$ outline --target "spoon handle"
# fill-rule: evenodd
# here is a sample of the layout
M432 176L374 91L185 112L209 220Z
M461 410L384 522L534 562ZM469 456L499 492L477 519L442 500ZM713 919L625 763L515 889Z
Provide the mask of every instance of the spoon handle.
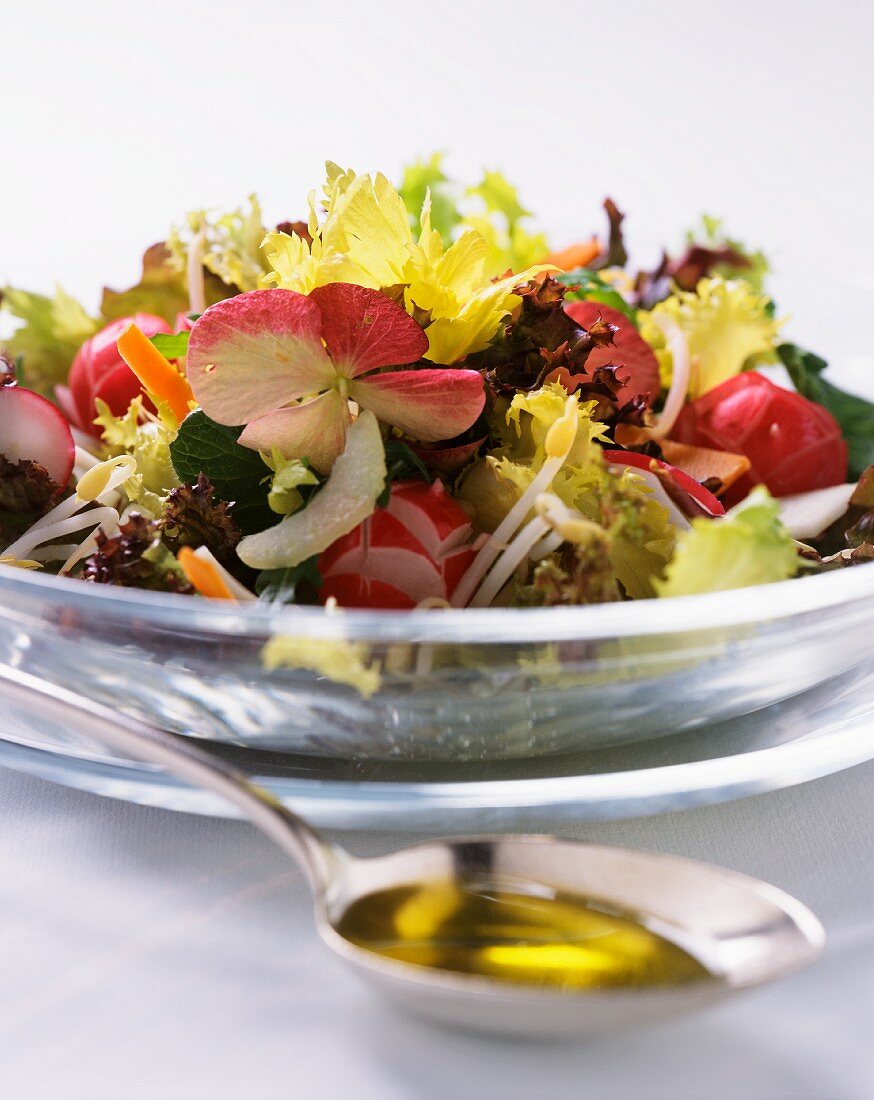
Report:
M41 716L59 724L70 721L73 711L95 739L118 751L164 768L184 781L218 794L237 807L247 819L292 857L305 874L314 890L321 892L326 884L333 864L345 854L340 849L324 838L301 818L284 807L271 793L251 782L246 775L221 760L214 758L187 739L172 734L30 674L0 665L0 681L3 698L38 711Z

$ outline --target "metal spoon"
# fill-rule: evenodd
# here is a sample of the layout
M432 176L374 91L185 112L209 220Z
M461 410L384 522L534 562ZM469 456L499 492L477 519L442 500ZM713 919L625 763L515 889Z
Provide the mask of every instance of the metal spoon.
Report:
M481 836L424 842L381 857L359 859L329 840L240 773L190 742L23 672L0 668L6 698L53 722L84 721L95 738L114 749L167 769L183 780L223 796L295 861L307 878L314 894L317 928L325 943L376 987L409 1009L457 1027L530 1035L584 1034L684 1013L708 1005L742 989L781 977L813 961L822 949L825 934L818 920L802 903L774 887L735 872L673 856L555 839L547 836ZM354 902L386 889L452 882L462 885L483 881L537 891L559 891L591 899L614 911L627 914L682 947L709 970L709 979L671 985L574 989L528 985L398 961L352 942L337 929Z

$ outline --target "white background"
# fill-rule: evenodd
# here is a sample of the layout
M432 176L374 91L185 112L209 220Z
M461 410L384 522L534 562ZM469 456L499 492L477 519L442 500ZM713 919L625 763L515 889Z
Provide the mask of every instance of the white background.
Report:
M141 251L187 208L237 203L254 188L273 219L300 217L325 159L394 175L411 155L446 148L449 167L471 182L483 165L505 169L557 242L600 228L599 200L608 192L629 212L629 235L675 237L704 210L724 215L733 232L766 248L781 266L822 276L871 278L874 72L871 7L862 2L464 3L168 3L16 3L0 0L0 281L46 291L56 279L93 308L104 283L119 287L136 279ZM125 806L0 773L0 1074L9 1097L428 1097L800 1097L865 1100L874 1092L870 1032L874 978L871 876L874 772L871 765L797 790L673 818L591 829L596 836L714 859L793 889L825 917L831 949L820 967L708 1016L579 1048L505 1045L431 1032L376 1005L318 948L300 881L247 827Z

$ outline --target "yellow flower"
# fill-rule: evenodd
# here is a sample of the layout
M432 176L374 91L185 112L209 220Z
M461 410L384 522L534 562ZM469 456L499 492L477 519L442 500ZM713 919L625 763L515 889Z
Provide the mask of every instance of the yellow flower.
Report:
M397 190L384 175L358 176L328 163L324 204L328 214L319 225L314 198L310 198L309 231L313 239L311 244L296 234L272 233L266 236L263 251L272 269L264 283L306 293L327 283L346 282L386 291L402 299L407 310L424 324L429 343L426 359L448 365L487 347L505 319L520 303L512 288L549 267L535 266L492 283L488 275L489 244L479 231L470 229L445 250L441 235L431 227L430 199L427 195L420 218L421 231L417 240L413 235L408 212Z

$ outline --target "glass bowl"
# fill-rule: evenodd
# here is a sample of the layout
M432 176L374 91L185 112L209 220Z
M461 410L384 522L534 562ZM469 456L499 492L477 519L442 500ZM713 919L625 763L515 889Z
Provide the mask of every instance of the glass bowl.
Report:
M832 681L874 657L874 565L760 587L681 599L567 608L400 612L351 611L332 616L319 608L234 607L185 597L90 585L0 566L0 660L182 734L253 748L340 759L447 761L496 760L567 753L686 731L746 715ZM832 356L839 377L853 374L868 340L863 322L870 312L871 287L863 284L827 283L819 278L782 280L777 300L791 302L808 331L793 323L793 336ZM382 668L382 688L367 700L351 688L303 670L266 671L260 653L274 635L363 643ZM835 315L853 324L833 325Z
M830 681L874 657L874 566L862 567L755 588L680 599L571 608L394 613L359 611L330 616L318 608L246 609L184 597L102 587L0 567L0 660L174 731L249 747L335 757L483 760L569 752L684 731L749 713ZM383 687L368 700L349 687L301 669L265 670L260 651L273 635L362 642L383 669Z

